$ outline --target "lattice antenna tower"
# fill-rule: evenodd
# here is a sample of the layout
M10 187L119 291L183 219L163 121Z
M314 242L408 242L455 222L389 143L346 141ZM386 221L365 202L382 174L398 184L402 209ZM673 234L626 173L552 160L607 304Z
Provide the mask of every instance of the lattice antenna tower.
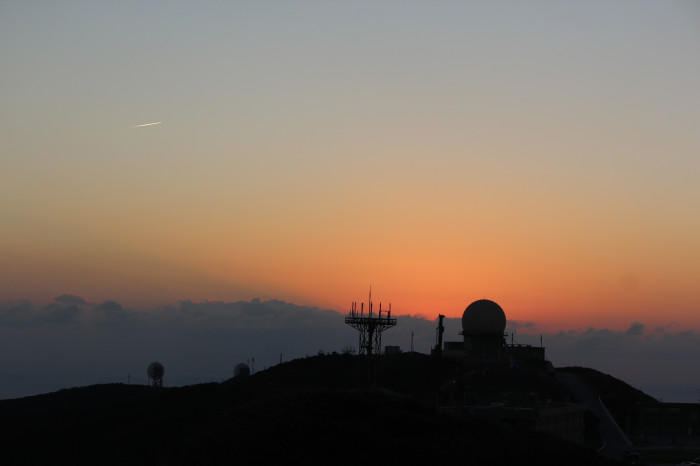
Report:
M352 302L350 311L345 318L345 323L359 331L359 353L364 354L370 357L378 356L381 352L381 345L382 333L390 328L395 326L397 322L396 318L391 317L391 303L387 312L383 314L382 305L380 301L378 314L374 313L370 287L367 312L365 314L364 303L360 303L359 313L357 302Z

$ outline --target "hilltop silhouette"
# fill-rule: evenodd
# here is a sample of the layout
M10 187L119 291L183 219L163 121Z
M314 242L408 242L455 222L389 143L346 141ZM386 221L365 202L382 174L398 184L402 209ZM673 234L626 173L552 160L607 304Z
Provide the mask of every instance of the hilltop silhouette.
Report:
M335 354L296 359L246 377L236 377L223 383L212 383L175 388L114 384L68 389L44 395L0 401L0 415L9 428L2 459L2 464L148 464L152 465L219 464L273 464L302 462L308 464L358 464L386 462L431 464L459 459L464 464L511 464L566 465L616 464L584 446L573 444L540 432L465 415L459 417L436 411L436 397L455 373L455 364L416 353L406 353L381 359L377 367L377 386L368 387L366 361L359 356ZM474 397L485 399L507 392L516 397L565 400L571 395L554 378L538 371L518 374L472 374Z

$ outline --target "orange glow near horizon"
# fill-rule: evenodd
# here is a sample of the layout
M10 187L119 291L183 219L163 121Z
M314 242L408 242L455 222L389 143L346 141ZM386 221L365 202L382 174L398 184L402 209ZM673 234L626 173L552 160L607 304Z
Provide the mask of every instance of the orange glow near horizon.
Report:
M140 308L171 304L181 300L273 298L343 311L372 285L378 300L391 301L397 314L458 316L472 300L487 297L501 304L510 320L533 321L541 328L626 327L632 322L700 329L700 86L697 16L691 5L650 3L639 9L623 3L572 2L565 7L543 8L516 3L505 8L488 2L394 5L382 2L254 7L226 3L215 7L144 5L139 14L120 2L108 2L94 9L52 1L38 9L22 2L7 2L0 17L0 50L4 66L0 119L0 301L22 299L45 301L66 292ZM145 121L162 124L134 128Z
M125 207L122 200L110 206L109 215L100 212L101 204L82 199L80 210L88 215L76 230L62 227L48 210L25 236L16 235L8 253L4 279L3 299L46 298L68 292L140 306L171 304L179 300L275 298L344 311L352 300L361 300L370 282L374 285L376 300L391 301L397 314L411 314L433 319L438 313L457 318L470 301L485 297L498 301L512 320L535 322L542 329L563 329L593 326L622 328L637 320L650 325L677 324L698 329L700 293L693 284L700 282L697 239L689 232L644 228L630 238L628 225L663 224L674 212L625 212L625 221L615 221L615 209L622 213L624 206L609 206L605 210L579 209L575 215L565 205L550 202L542 209L533 198L521 199L505 191L478 210L469 205L441 204L436 196L458 187L444 186L441 193L405 192L401 203L396 195L373 198L368 195L313 202L314 193L296 194L295 206L283 210L269 200L258 202L258 210L243 206L193 203L173 210L154 207L169 203L155 198L144 204ZM121 214L131 222L126 225L109 220ZM42 229L52 228L51 242L44 239Z
M129 207L130 227L111 222L87 201L83 201L90 218L75 231L55 226L51 243L38 241L42 226L53 222L50 211L29 235L17 236L7 258L12 274L2 278L13 286L3 290L3 299L40 298L70 292L137 306L165 305L180 300L274 298L345 311L351 301L361 299L372 282L377 300L391 301L396 315L411 314L433 319L438 313L457 318L469 302L484 297L500 302L510 320L535 322L540 329L554 330L592 326L622 328L637 320L652 326L673 323L696 329L700 324L697 310L700 294L692 284L699 282L697 240L688 233L646 229L634 237L626 237L627 223L599 222L612 214L582 210L574 216L551 202L546 209L533 209L531 200L492 201L492 210L473 210L468 206L436 207L415 192L406 197L411 209L386 197L368 211L361 210L368 197L351 198L325 206L302 196L293 209L282 211L265 205L265 213L244 208L227 212L228 206L193 205L190 218L182 207L171 211L139 206L144 217L134 219L134 210ZM114 204L111 215L125 207ZM36 284L40 284L43 295L36 293Z

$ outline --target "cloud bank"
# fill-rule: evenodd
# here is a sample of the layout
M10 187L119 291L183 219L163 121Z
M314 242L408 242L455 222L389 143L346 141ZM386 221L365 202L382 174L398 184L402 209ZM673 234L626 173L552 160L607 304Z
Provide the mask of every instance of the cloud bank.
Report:
M184 301L176 305L147 310L129 309L114 301L91 303L79 296L62 295L46 306L37 306L27 300L0 304L0 336L4 349L0 356L0 398L16 397L86 384L118 382L146 383L146 365L153 360L160 360L166 367L165 384L175 385L224 380L232 375L233 366L247 360L258 370L296 357L357 347L357 333L343 324L343 316L338 312L279 301L198 302ZM673 332L673 326L648 329L642 322L632 322L627 330L594 329L572 330L542 335L548 358L557 366L578 365L592 367L612 374L660 398L690 401L700 399L700 375L695 368L700 356L700 334L692 331ZM401 346L403 350L409 350L412 339L415 351L428 352L435 341L435 322L419 316L399 316L399 325L385 333L384 344ZM515 329L518 343L539 344L536 323L509 321L509 330ZM445 340L459 340L460 319L447 318L445 322Z

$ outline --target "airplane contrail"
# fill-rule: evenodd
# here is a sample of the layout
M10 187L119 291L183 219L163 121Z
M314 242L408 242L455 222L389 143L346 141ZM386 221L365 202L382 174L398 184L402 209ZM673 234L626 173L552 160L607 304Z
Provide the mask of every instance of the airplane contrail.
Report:
M142 124L136 125L132 127L134 128L145 127L159 125L163 122L159 121L158 122L154 122Z

